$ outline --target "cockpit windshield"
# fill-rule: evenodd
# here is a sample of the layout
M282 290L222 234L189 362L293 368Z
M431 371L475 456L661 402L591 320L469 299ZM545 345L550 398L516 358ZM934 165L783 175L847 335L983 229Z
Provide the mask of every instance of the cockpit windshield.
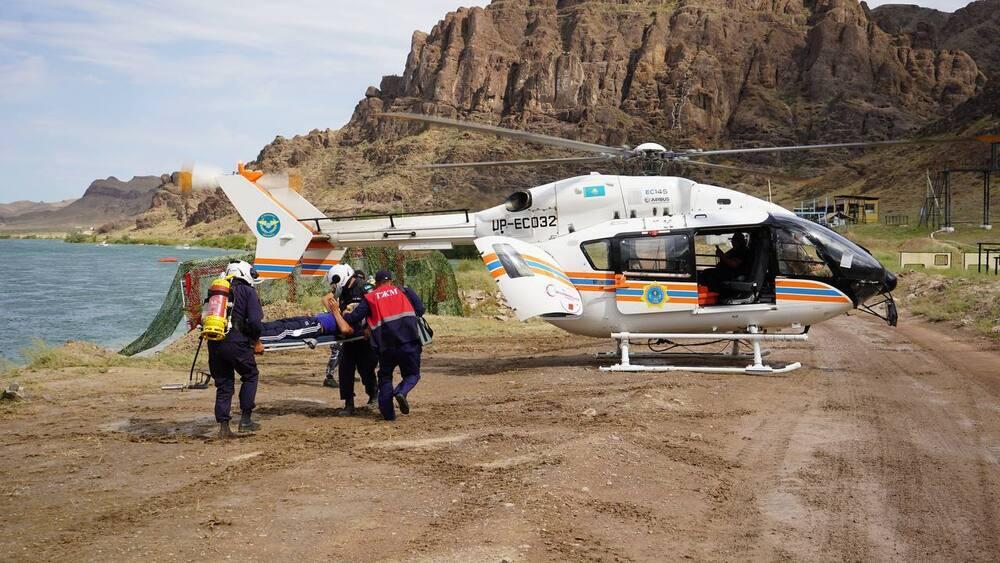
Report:
M849 280L870 281L882 281L884 274L883 266L866 250L835 232L819 224L798 217L772 216L775 225L779 267L782 274L821 277L832 277L836 275Z

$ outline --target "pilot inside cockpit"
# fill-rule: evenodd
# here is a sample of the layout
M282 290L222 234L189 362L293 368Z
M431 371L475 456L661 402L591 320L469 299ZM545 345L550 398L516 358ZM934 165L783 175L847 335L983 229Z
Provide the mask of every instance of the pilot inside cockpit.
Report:
M744 276L749 274L751 258L747 234L740 232L736 232L733 236L731 240L732 249L724 252L717 246L715 248L716 255L719 261L717 269L724 277L719 281L738 281L740 276Z
M724 302L739 300L747 291L742 286L751 281L754 259L751 247L750 234L743 232L737 232L732 235L729 250L724 251L718 246L714 247L717 260L717 265L700 273L700 283L706 286L712 291L721 295Z

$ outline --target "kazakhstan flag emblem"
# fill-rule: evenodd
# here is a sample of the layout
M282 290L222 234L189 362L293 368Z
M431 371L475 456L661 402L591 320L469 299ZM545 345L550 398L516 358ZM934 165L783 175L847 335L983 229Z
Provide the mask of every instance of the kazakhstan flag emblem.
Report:
M583 189L583 194L584 198L589 198L606 197L606 190L604 185L598 185L596 186L588 186Z

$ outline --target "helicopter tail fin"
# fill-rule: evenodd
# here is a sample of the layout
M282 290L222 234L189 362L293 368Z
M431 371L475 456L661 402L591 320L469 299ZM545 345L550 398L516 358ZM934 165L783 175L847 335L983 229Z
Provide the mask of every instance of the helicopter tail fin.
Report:
M267 189L241 174L218 177L219 185L256 237L256 253L254 265L263 278L274 279L288 277L298 265L302 264L304 275L323 275L329 267L338 262L344 251L333 247L316 235L314 229L300 219L299 213L315 210L306 200L288 187L274 187Z

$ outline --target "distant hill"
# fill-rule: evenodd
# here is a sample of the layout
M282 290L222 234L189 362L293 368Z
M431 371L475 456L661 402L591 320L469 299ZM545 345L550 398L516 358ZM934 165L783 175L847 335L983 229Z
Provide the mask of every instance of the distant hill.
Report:
M81 198L61 207L26 211L13 216L0 219L0 228L12 229L57 228L64 230L93 227L116 221L132 218L148 210L151 206L154 193L163 183L161 176L137 176L126 182L113 177L92 182Z
M64 207L76 201L75 199L67 199L62 201L52 202L22 200L9 203L0 203L0 221L28 213L47 211L53 211Z

